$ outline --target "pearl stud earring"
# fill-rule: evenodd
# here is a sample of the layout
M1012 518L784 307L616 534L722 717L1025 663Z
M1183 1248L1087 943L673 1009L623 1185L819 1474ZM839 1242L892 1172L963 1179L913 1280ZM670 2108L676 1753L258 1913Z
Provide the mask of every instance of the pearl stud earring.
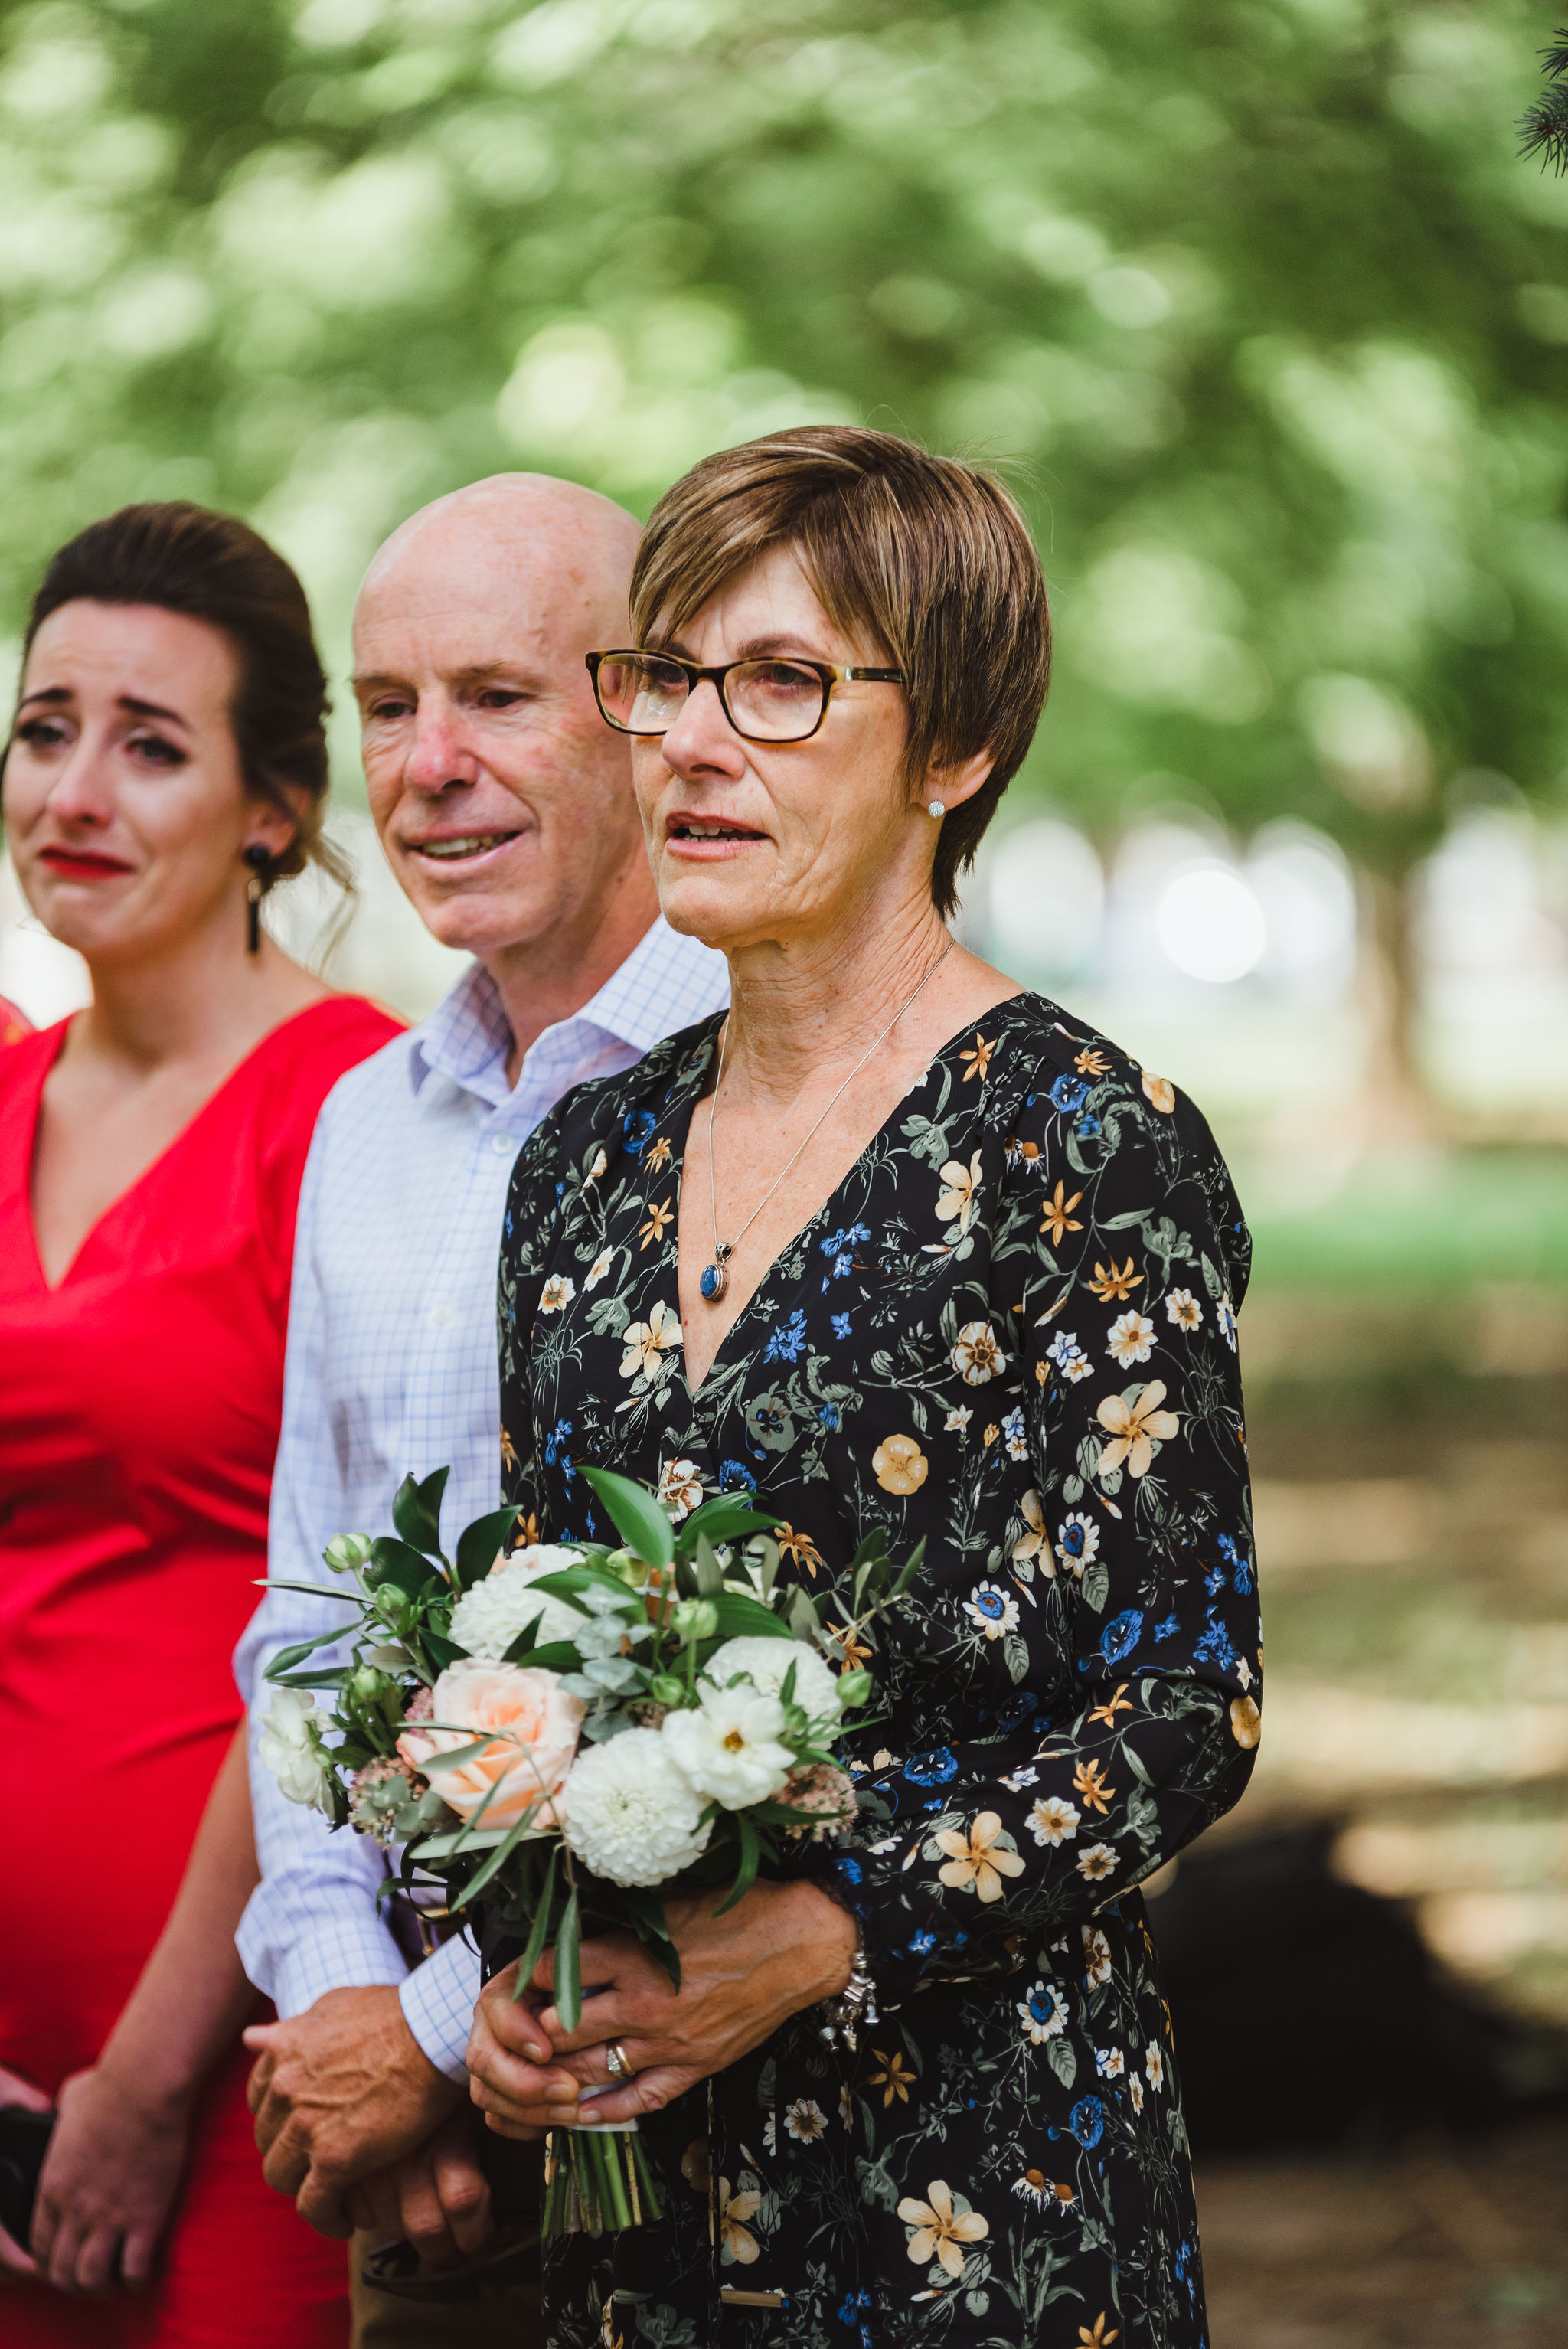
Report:
M933 819L940 820L945 815L945 805L940 799L933 799L928 807L928 813Z

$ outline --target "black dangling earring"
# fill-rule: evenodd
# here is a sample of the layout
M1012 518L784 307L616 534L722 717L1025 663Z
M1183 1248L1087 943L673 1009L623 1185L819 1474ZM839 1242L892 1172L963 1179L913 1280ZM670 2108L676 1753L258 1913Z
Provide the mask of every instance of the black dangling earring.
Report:
M242 852L243 861L252 868L247 885L247 952L253 956L259 954L261 943L260 908L269 883L270 852L263 843L251 843Z

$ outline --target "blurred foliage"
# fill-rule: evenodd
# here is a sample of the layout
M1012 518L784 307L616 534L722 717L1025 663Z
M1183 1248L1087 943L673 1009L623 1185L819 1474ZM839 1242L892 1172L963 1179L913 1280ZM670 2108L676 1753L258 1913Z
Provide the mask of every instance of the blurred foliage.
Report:
M376 538L419 501L490 469L523 464L575 474L644 511L670 477L715 444L814 418L863 419L1003 463L1033 514L1058 600L1059 684L1029 774L1097 828L1169 796L1204 799L1241 828L1287 810L1326 826L1366 863L1404 870L1483 769L1549 801L1568 761L1568 186L1514 155L1549 16L1509 0L243 0L0 5L0 589L13 626L43 557L72 526L127 498L187 494L243 508L305 569L335 655L357 572Z

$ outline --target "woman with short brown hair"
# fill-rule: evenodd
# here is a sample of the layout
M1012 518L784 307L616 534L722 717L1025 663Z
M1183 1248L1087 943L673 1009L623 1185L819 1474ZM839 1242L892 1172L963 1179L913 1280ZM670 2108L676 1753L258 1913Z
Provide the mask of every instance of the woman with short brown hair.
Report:
M561 1103L518 1162L501 1258L502 1401L509 1493L554 1541L596 1534L580 1461L659 1481L678 1515L712 1492L752 1485L785 1517L784 1568L817 1599L842 1591L859 1537L880 1520L896 1557L929 1544L914 1601L871 1651L873 1725L846 1741L861 1810L852 1837L715 1918L713 1895L671 1900L680 1992L629 1938L585 1945L583 2027L563 2032L542 1974L515 2005L511 1967L486 1989L469 2051L476 2095L498 2127L522 2130L574 2117L640 2115L668 2206L662 2226L550 2246L546 2286L552 2349L632 2338L652 2311L666 2338L714 2344L738 2324L805 2349L931 2339L992 2349L1046 2341L1193 2349L1206 2337L1196 2229L1169 2028L1138 1886L1238 1798L1257 1742L1260 1653L1234 1328L1249 1248L1235 1195L1202 1116L1161 1077L954 943L945 926L957 880L1032 736L1047 678L1045 585L1023 516L987 476L880 433L817 427L706 460L655 509L634 582L634 643L594 657L602 712L634 738L634 776L666 919L727 952L732 1009Z

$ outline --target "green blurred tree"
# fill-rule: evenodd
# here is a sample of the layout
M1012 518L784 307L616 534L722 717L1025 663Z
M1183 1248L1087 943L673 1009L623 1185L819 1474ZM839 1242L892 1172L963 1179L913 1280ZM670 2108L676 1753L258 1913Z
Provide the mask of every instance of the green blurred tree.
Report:
M1396 985L1387 1083L1410 1079L1405 881L1473 770L1501 771L1537 803L1560 805L1568 750L1567 187L1513 152L1548 19L1512 0L320 0L215 9L208 0L0 5L0 595L14 625L43 555L74 524L127 497L192 493L247 510L302 563L336 655L357 570L378 535L419 500L497 466L569 471L643 509L681 467L716 443L815 417L866 419L1003 463L1033 514L1058 598L1059 682L1026 781L1104 834L1152 795L1198 797L1242 832L1288 812L1334 833L1364 873Z

